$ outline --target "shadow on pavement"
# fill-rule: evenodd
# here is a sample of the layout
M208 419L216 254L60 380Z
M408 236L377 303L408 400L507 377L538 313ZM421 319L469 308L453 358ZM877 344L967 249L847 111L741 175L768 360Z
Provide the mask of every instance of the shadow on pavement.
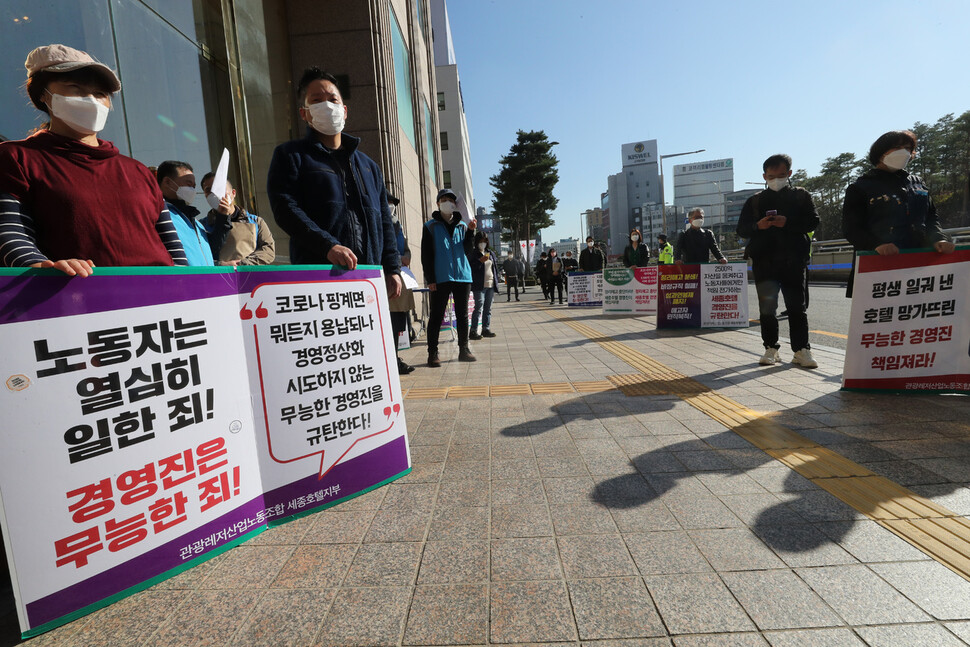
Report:
M683 440L685 432L672 436L662 432L639 435L646 442L656 442L658 448L628 458L632 471L599 480L589 493L589 499L611 509L631 509L661 500L668 506L687 510L708 508L712 513L738 517L769 546L783 552L805 552L844 538L862 517L876 508L856 510L746 441L739 433L755 423L746 423L732 430L697 431L694 439ZM922 486L931 490L926 496L944 496L970 486L970 403L970 397L950 401L940 396L924 395L906 399L902 406L892 394L834 393L768 416L807 438L920 495ZM565 426L564 420L599 420L608 431L626 417L639 413L668 412L680 406L676 396L614 398L616 411L592 411L582 397L552 405L550 416L506 427L500 434L509 437L535 437ZM729 511L719 497L739 493L736 504L750 494L750 508ZM938 469L938 473L908 459L922 454L929 457L923 462ZM744 487L749 476L764 489ZM626 433L611 433L612 440L624 440ZM825 522L825 534L815 527ZM596 452L587 442L583 450ZM710 427L709 419L698 428ZM590 456L581 452L588 464Z
M504 428L499 432L505 437L528 437L539 436L555 429L563 428L566 423L562 418L567 417L571 422L579 420L592 420L604 422L612 418L624 418L631 415L670 410L677 399L673 396L664 396L664 399L626 398L622 400L610 399L602 402L617 405L614 407L599 407L595 410L590 407L587 400L593 400L596 405L594 393L582 398L578 398L550 406L551 415L535 420L530 420Z

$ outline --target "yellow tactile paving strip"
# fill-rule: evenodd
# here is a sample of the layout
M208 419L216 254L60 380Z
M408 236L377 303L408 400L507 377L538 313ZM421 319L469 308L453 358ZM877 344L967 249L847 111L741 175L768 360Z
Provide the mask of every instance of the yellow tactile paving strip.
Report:
M425 388L413 387L404 391L404 399L436 399L470 397L495 397L519 395L532 395L582 393L597 393L617 388L610 380L596 381L542 383L482 386L458 386L431 388Z
M769 418L711 390L702 384L648 357L586 325L572 320L568 315L549 309L550 314L640 371L639 374L610 376L610 381L628 395L668 394L677 396L719 422L784 464L963 577L970 580L970 521L951 511L782 426Z

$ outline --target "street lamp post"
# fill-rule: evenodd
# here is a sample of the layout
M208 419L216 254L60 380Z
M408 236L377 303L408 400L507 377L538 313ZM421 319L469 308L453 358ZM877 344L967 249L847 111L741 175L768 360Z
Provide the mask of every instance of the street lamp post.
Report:
M660 193L661 203L662 224L664 235L668 234L666 219L665 196L664 186L665 182L663 173L662 164L663 159L680 156L695 154L706 151L706 149L700 149L698 150L658 156L659 161L659 165L661 189Z

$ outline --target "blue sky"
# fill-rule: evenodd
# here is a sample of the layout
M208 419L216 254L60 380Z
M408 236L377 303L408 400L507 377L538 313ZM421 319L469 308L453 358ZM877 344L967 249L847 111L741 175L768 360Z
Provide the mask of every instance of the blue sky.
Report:
M449 0L448 9L469 129L475 197L479 206L492 207L489 177L498 171L498 159L509 151L517 130L544 130L557 145L560 176L555 226L542 234L546 241L580 234L580 212L598 206L608 175L619 172L621 143L657 138L660 155L705 148L707 152L665 162L667 202L673 202L673 163L734 157L736 190L761 179L761 162L770 154L783 151L793 156L795 166L815 175L826 158L846 151L862 156L878 135L970 109L970 0L816 0L760 2L716 0Z

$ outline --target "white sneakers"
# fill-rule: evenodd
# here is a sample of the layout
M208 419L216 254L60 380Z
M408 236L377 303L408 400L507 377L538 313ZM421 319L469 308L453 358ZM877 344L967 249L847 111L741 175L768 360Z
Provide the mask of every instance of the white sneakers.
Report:
M818 368L818 363L813 357L809 348L804 348L795 352L792 359L792 363L805 368ZM767 366L781 362L779 351L774 348L766 348L764 354L759 361L759 365Z
M807 347L795 352L792 361L792 363L805 368L817 368L818 364L812 355L810 349Z
M781 361L778 349L773 348L769 347L770 348L766 348L764 355L760 358L759 363L761 365L772 365Z

